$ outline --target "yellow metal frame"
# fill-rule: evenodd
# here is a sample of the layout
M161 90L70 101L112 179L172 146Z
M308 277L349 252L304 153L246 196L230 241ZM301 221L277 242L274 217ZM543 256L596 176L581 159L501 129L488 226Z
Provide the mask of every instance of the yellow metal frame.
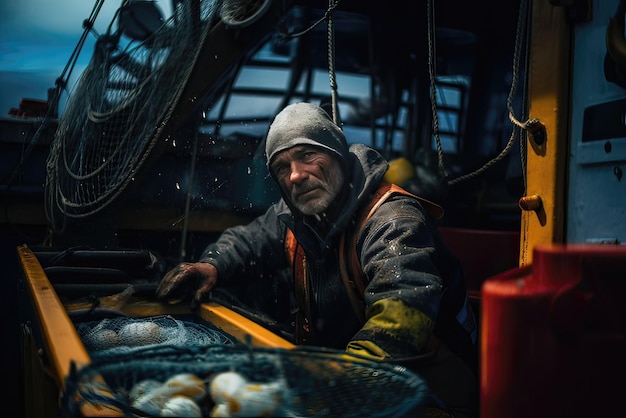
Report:
M520 266L532 264L532 249L539 245L563 242L564 236L564 212L566 161L569 145L571 57L571 24L568 19L566 7L554 6L548 1L532 1L529 61L528 84L529 118L533 119L537 118L546 128L545 142L539 145L533 144L531 139L527 145L527 164L526 169L527 187L526 196L539 196L541 203L540 209L522 211L520 242Z
M40 323L43 342L53 369L52 374L61 390L65 390L65 377L69 375L71 363L75 363L78 369L90 363L91 359L83 345L77 332L69 316L34 253L26 246L18 246L18 255L25 277L25 281L31 297L33 307Z
M205 320L236 338L238 341L251 343L252 346L259 347L268 347L290 349L294 348L295 345L265 328L228 308L214 303L206 303L201 305L200 312L200 316Z

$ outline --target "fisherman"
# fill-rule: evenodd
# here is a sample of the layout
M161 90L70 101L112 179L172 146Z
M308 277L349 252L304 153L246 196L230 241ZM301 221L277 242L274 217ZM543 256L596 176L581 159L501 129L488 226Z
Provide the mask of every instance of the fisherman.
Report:
M416 371L428 384L438 407L468 415L475 404L477 389L476 366L476 321L469 302L460 263L443 244L435 222L443 213L438 205L410 194L384 180L389 163L375 150L362 144L348 145L344 133L324 109L316 105L302 102L289 105L276 116L267 134L265 148L269 172L280 188L282 199L249 224L227 228L216 241L207 247L197 262L183 262L165 274L158 286L157 297L169 301L191 298L193 305L207 300L213 287L257 281L269 272L291 267L297 343L338 349L377 360L402 364Z

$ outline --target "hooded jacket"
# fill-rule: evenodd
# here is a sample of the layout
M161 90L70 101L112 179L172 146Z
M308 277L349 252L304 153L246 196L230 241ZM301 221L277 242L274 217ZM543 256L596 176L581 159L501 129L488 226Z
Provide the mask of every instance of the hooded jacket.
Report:
M284 250L284 240L287 228L291 229L306 255L311 311L308 319L312 337L311 344L341 349L381 359L409 358L423 354L432 335L443 341L453 352L473 366L475 356L476 324L468 300L460 263L443 245L435 221L418 200L409 196L394 196L384 202L356 234L356 250L368 283L363 296L366 322L362 325L354 312L340 274L339 259L339 242L342 232L354 226L359 209L368 205L382 180L389 164L377 151L360 143L342 150L342 139L327 135L326 123L314 105L297 108L301 117L310 116L326 134L322 148L335 148L342 162L346 179L345 193L336 217L324 228L320 228L313 218L301 215L284 197L251 223L226 229L216 242L208 246L199 260L215 265L219 274L218 285L245 284L290 266ZM287 133L280 129L281 136L273 132L277 120L282 120L280 112L268 133L268 162L277 151L297 144L298 129ZM316 132L308 131L301 136L310 144Z

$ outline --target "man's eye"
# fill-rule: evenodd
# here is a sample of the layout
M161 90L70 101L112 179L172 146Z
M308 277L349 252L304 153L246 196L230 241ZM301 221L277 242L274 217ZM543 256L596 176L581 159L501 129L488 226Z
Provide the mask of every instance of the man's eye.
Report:
M316 157L318 153L314 151L306 151L302 156L302 160L305 161L309 161Z
M274 171L277 176L282 176L286 172L287 166L285 165L278 165L273 168Z

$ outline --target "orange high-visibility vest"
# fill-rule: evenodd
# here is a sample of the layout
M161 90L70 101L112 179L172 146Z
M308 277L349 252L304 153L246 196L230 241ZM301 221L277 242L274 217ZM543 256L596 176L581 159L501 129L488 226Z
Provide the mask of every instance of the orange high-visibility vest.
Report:
M360 210L357 216L356 228L350 232L346 230L341 234L340 240L339 257L340 273L350 301L354 311L362 325L365 321L365 313L363 301L364 294L367 283L367 279L362 269L356 249L358 233L366 222L380 206L384 202L393 195L403 195L415 198L424 206L435 219L440 219L443 215L443 210L439 205L408 192L400 186L382 181L372 199L367 206ZM303 248L299 245L292 231L288 228L285 238L285 250L293 272L296 296L299 309L296 315L296 344L307 344L309 335L310 301L310 291L307 275L306 258ZM346 242L350 245L347 249Z

